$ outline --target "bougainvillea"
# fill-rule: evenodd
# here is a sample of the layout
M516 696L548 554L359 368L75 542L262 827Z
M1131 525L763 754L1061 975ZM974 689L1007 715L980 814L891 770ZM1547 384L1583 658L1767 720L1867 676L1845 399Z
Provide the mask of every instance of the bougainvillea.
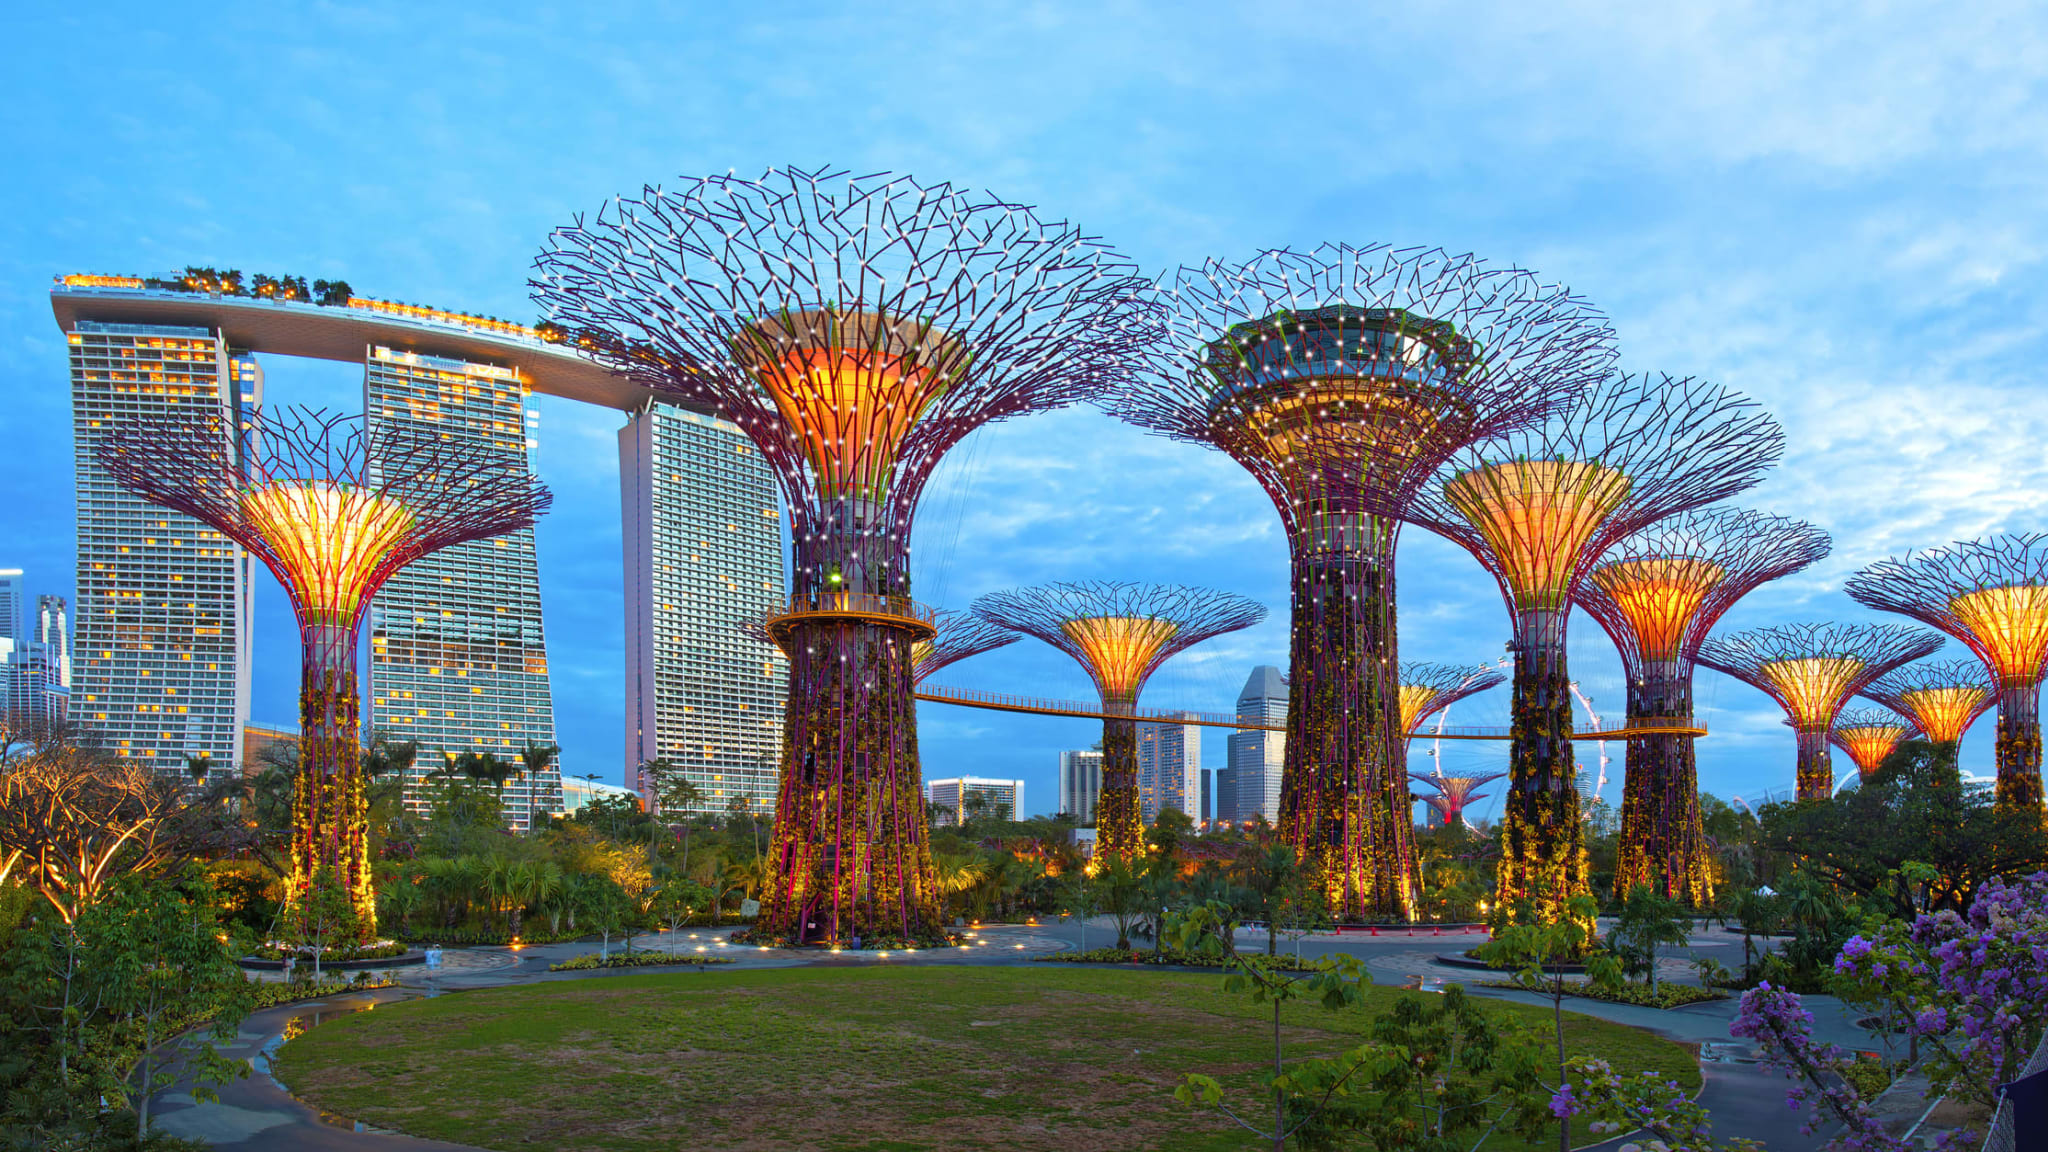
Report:
M1829 1145L1833 1152L1903 1152L1909 1146L1888 1134L1843 1073L1856 1057L1838 1046L1817 1041L1813 1035L1813 1018L1797 994L1773 987L1766 981L1744 995L1737 1018L1730 1026L1731 1036L1755 1041L1768 1065L1796 1081L1787 1094L1787 1106L1806 1115L1801 1131L1810 1136L1831 1118L1844 1125L1844 1134Z

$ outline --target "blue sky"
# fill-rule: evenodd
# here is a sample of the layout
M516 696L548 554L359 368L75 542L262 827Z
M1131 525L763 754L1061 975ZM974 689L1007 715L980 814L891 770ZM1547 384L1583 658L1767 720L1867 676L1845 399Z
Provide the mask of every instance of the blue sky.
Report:
M1627 367L1704 376L1754 394L1788 427L1786 464L1740 503L1821 523L1837 540L1833 558L1745 600L1726 626L1874 617L1839 593L1842 578L1873 558L1991 531L2048 529L2048 397L2036 381L2047 350L2047 19L2024 3L1970 5L1406 5L1272 4L497 6L488 14L426 4L41 5L13 14L1 49L0 400L0 565L26 568L36 590L70 591L73 544L65 355L45 294L55 272L159 273L191 262L341 279L370 295L529 318L524 279L548 229L648 181L785 164L903 171L989 189L1083 223L1151 269L1328 240L1435 245L1527 267L1572 285L1614 317ZM1145 436L1090 411L1063 411L992 428L971 439L932 485L919 528L919 598L955 606L996 587L1061 578L1171 579L1240 591L1275 609L1265 625L1197 648L1157 676L1148 703L1225 710L1252 664L1285 664L1285 552L1270 505L1243 472L1215 454ZM569 771L620 775L622 653L615 414L541 397L539 467L558 499L538 535L561 738ZM1400 559L1403 656L1468 662L1499 657L1507 619L1492 584L1466 555L1411 528ZM927 774L1020 775L1034 810L1051 806L1056 751L1094 740L1092 723L927 706L921 721ZM1752 797L1791 785L1793 745L1774 705L1744 686L1703 670L1699 695L1715 734L1699 746L1705 788ZM956 684L1081 698L1088 682L1065 658L1030 640L948 672ZM257 717L291 717L297 666L283 596L268 586L259 598ZM271 400L356 404L359 368L270 359ZM1603 712L1619 712L1619 671L1602 634L1583 616L1573 626L1574 669ZM1448 745L1447 769L1501 763L1501 745ZM1988 721L1965 744L1965 769L1990 770ZM1499 691L1454 717L1483 724L1505 715ZM1204 762L1222 761L1222 732L1209 731Z

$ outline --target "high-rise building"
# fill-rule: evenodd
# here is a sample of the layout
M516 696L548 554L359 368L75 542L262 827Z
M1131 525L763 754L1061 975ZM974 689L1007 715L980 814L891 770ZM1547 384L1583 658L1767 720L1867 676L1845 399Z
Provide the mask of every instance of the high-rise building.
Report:
M1144 722L1137 725L1137 751L1141 818L1147 825L1156 821L1161 811L1170 808L1194 817L1200 807L1200 730L1198 726Z
M941 825L954 825L965 822L979 808L983 818L1000 821L1015 821L1023 818L1024 781L992 779L965 776L957 778L927 781L926 799L937 807L934 822Z
M1073 816L1078 824L1091 825L1094 820L1096 804L1100 793L1103 753L1099 750L1061 751L1059 762L1059 812Z
M656 788L648 764L662 760L682 772L703 798L694 810L720 812L742 798L760 815L774 811L788 664L776 646L747 636L742 625L762 620L785 596L780 508L773 476L750 439L729 420L652 401L630 415L619 435L624 561L626 676L625 779L653 810Z
M1269 822L1277 820L1286 735L1281 731L1255 729L1237 731L1227 738L1228 767L1218 780L1217 819L1234 823L1249 821L1262 814ZM1266 724L1284 724L1287 715L1288 688L1277 666L1258 666L1249 675L1237 703L1237 718Z
M444 754L489 753L515 762L528 746L554 746L555 731L533 530L456 545L407 565L380 590L370 608L370 729L419 744L419 757L409 774L406 804L417 812L431 803L428 776L442 766ZM503 453L507 470L528 470L527 386L514 367L372 347L365 358L365 408L371 430L400 424L440 437L471 441ZM502 792L507 821L513 828L530 828L537 813L562 810L559 763L534 777L515 775Z
M1201 772L1201 811L1195 814L1198 824L1206 824L1214 819L1215 770L1204 768Z
M41 723L62 724L68 717L71 682L70 636L66 599L60 596L45 594L37 597L36 612L29 625L25 699L17 705Z
M262 376L252 357L232 351L217 330L200 327L79 321L68 328L77 509L76 681L70 714L115 753L147 761L164 771L182 771L188 756L206 755L223 764L234 762L249 709L249 558L236 544L190 517L152 505L117 485L99 466L94 454L107 430L129 420L211 410L221 412L224 437L262 401Z

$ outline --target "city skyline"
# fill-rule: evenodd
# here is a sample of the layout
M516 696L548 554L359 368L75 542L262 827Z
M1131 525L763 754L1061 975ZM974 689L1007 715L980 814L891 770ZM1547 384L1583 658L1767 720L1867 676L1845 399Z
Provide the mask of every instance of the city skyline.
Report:
M69 428L62 342L41 292L55 272L166 272L191 262L344 276L367 292L531 320L524 279L547 228L619 188L704 171L817 161L954 179L1071 216L1159 272L1181 263L1327 239L1444 245L1565 281L1614 316L1626 364L1690 371L1751 394L1787 425L1789 458L1742 506L1816 522L1842 543L1825 564L1757 591L1723 625L1731 631L1804 619L1880 620L1840 594L1842 579L1878 558L2048 520L2043 416L2009 400L2035 389L2048 223L2022 193L2040 172L2011 62L2042 42L2038 28L1993 5L1897 35L1893 21L1730 10L1696 15L1675 32L1651 16L1502 10L1476 30L1457 80L1436 76L1438 29L1424 13L1396 13L1370 29L1186 17L1105 29L1085 17L1014 14L990 25L926 10L859 24L821 13L784 41L766 14L727 28L723 46L679 22L571 87L559 72L519 66L583 35L550 18L515 24L448 12L393 53L389 18L331 16L288 30L225 13L214 31L133 10L137 37L199 36L213 50L293 59L304 84L238 112L234 131L208 136L221 99L146 56L106 58L64 13L25 19L17 170L0 258L0 361L14 385L7 412L16 431ZM916 547L922 600L955 607L995 588L1067 578L1197 579L1282 606L1285 555L1269 505L1216 454L1155 442L1087 410L1066 410L991 429L937 476ZM622 764L624 642L614 415L543 396L536 464L563 502L535 536L561 741L572 772ZM1400 562L1403 657L1467 664L1497 660L1505 629L1483 572L1426 533L1409 530ZM927 705L920 710L928 774L1015 775L1050 796L1057 751L1090 743L1090 721L1015 717ZM1789 790L1791 738L1766 698L1717 674L1701 675L1701 786L1721 796ZM18 564L56 595L73 589L68 444L61 435L22 436L0 473ZM1335 140L1313 119L1275 126L1251 110L1295 90L1287 61L1313 45L1380 69L1435 111L1416 121L1373 107ZM1149 695L1153 706L1225 710L1249 666L1284 663L1285 635L1272 621L1169 663ZM1018 644L946 671L946 682L1079 699L1086 682L1046 654ZM215 171L265 171L264 180L198 182L75 151L69 142L103 130L133 148L175 139ZM280 402L346 402L362 370L261 358ZM1619 661L1584 619L1573 626L1571 664L1603 714L1621 714ZM877 78L904 37L934 37L956 49L914 101ZM1256 124L1276 149L1322 156L1307 167L1214 166L1215 133ZM258 579L254 644L259 680L290 667L280 596ZM1073 60L1017 76L989 66L1000 54L1058 44ZM801 80L759 81L814 42L840 45ZM1444 744L1446 772L1498 764L1499 747ZM828 84L856 114L831 128L802 114ZM1979 723L1961 750L1964 770L1989 775L1990 725ZM704 93L753 91L746 117L718 116ZM1498 689L1452 718L1485 724L1503 713ZM253 720L293 716L288 694L258 695ZM1566 86L1558 106L1516 98L1544 77ZM458 47L483 74L431 66ZM395 168L380 159L406 150L440 159ZM1611 747L1606 798L1618 798L1619 747ZM1764 73L1741 66L1760 50L1783 65ZM1234 75L1226 91L1189 77Z

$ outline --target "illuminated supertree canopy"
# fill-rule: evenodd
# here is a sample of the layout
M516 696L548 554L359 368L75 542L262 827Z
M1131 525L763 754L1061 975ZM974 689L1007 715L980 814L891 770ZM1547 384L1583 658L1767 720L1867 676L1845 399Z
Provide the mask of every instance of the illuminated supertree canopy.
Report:
M296 614L302 641L300 769L294 781L292 849L286 879L287 905L296 906L315 886L332 884L348 895L364 939L375 931L374 893L367 853L367 814L359 761L358 640L365 607L384 582L407 564L446 547L529 528L551 499L520 462L487 447L439 439L398 424L366 431L362 419L287 408L269 416L244 416L239 430L220 411L202 411L115 427L98 449L100 463L118 483L149 501L190 515L233 540L265 563L284 588Z
M746 432L777 476L790 512L795 549L791 603L768 627L792 658L771 875L757 934L781 940L931 940L941 935L940 899L926 835L914 720L915 642L935 637L933 615L910 600L909 538L916 506L933 468L964 435L994 420L1093 398L1134 365L1135 350L1157 333L1133 266L1073 226L1042 221L1025 206L892 174L860 177L789 169L753 180L713 177L640 192L555 232L530 284L551 318L547 331L671 401L714 408Z
M1170 333L1153 347L1153 372L1105 398L1105 406L1125 420L1173 438L1220 448L1255 476L1279 510L1291 550L1290 702L1280 810L1280 832L1318 876L1338 915L1411 919L1415 912L1416 874L1399 699L1393 558L1400 516L1439 464L1462 445L1537 421L1610 368L1616 354L1606 320L1567 290L1519 270L1490 268L1470 255L1332 244L1308 252L1268 251L1241 265L1213 261L1168 275L1158 288Z
M1858 769L1862 779L1868 780L1883 762L1914 730L1909 722L1887 709L1859 708L1843 710L1836 718L1828 736L1832 744L1846 752Z
M1782 453L1783 433L1775 421L1737 393L1699 381L1649 375L1608 377L1542 425L1456 452L1414 501L1407 515L1466 548L1497 580L1515 624L1510 787L1503 809L1498 908L1503 916L1529 914L1546 923L1560 918L1565 902L1588 891L1588 868L1573 760L1570 680L1566 662L1566 628L1573 598L1598 559L1616 542L1657 521L1722 499L1755 484Z
M1999 699L1998 686L1981 663L1970 659L1908 664L1871 682L1861 694L1904 716L1933 747L1940 768L1951 783L1959 784L1958 752L1960 743L1970 726Z
M1399 721L1405 755L1407 743L1419 727L1453 704L1506 682L1505 674L1488 665L1455 665L1421 662L1402 662L1399 676Z
M2038 697L2048 655L2048 534L2014 535L2010 533L1882 561L1865 568L1844 585L1850 596L1866 606L1910 616L1957 638L1974 653L1997 682L1999 714L1996 749L1998 806L2014 810L2039 810L2042 805L2042 756Z
M920 683L951 664L1008 645L1022 638L1020 634L994 624L971 613L940 610L934 614L935 637L913 643L914 680Z
M1097 687L1104 714L1101 786L1096 808L1097 852L1129 860L1144 851L1137 771L1135 707L1145 682L1166 659L1201 641L1255 624L1266 616L1265 607L1235 594L1194 587L1110 582L1055 583L989 594L974 602L973 612L996 626L1037 637L1067 653L1084 667Z
M1430 786L1432 791L1422 794L1422 800L1436 810L1445 825L1466 826L1465 812L1473 803L1486 798L1486 794L1477 792L1476 789L1508 775L1500 772L1471 776L1447 776L1440 773L1428 774L1412 773L1410 779Z
M1902 625L1824 623L1787 625L1710 638L1699 648L1698 662L1739 679L1772 697L1784 710L1797 738L1797 797L1801 800L1824 800L1833 794L1833 773L1828 744L1834 721L1849 699L1890 670L1928 655L1941 647L1941 636Z
M1827 555L1832 544L1825 532L1803 522L1740 509L1712 508L1688 512L1654 522L1606 549L1578 588L1574 601L1602 625L1620 652L1627 682L1627 727L1640 730L1628 738L1615 882L1618 895L1644 885L1699 908L1712 904L1714 859L1706 844L1699 805L1693 710L1693 678L1697 649L1728 609L1759 585L1807 567Z

